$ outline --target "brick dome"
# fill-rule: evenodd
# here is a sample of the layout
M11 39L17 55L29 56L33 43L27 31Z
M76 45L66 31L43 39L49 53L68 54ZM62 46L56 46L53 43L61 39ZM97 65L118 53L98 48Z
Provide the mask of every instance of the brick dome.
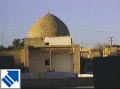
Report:
M42 37L42 38L46 37L50 37L63 36L70 36L69 30L68 29L66 25L57 17L49 13L48 14L42 17L36 21L30 29L28 33L28 38L35 38Z

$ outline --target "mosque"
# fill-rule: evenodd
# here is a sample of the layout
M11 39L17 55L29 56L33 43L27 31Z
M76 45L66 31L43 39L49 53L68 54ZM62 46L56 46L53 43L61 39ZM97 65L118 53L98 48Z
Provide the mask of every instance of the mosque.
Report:
M70 33L67 27L59 18L54 15L50 13L47 13L47 14L36 21L32 26L28 32L28 33L27 37L23 39L24 41L24 47L18 50L14 50L4 51L0 52L0 55L5 56L13 56L15 61L15 64L18 65L23 66L27 68L29 72L51 72L49 71L56 72L63 72L76 73L80 73L80 46L76 44L73 44L72 39L70 35Z

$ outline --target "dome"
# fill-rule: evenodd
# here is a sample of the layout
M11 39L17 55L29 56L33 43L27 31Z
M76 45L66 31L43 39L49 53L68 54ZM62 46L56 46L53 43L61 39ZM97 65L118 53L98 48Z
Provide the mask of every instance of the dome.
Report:
M68 29L66 25L57 17L49 13L48 14L42 17L35 22L35 24L33 24L33 25L30 29L28 33L28 38L34 38L43 37L41 38L45 37L49 37L64 36L70 36L69 30Z

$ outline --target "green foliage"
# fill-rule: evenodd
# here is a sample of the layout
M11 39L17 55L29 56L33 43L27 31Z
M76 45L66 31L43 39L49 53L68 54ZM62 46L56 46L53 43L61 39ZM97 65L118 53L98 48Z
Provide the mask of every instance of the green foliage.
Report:
M12 47L16 49L23 48L24 46L24 40L22 39L14 39L14 41L12 43ZM10 48L11 48L11 47L10 46Z
M99 52L101 57L103 57L103 51L105 47L105 45L98 43L94 49L92 50L94 51L98 51Z
M2 45L0 45L0 50L3 50L5 47Z
M5 47L2 45L0 45L0 51L5 50L20 49L24 47L24 40L22 39L14 39L14 42L13 40L12 45L7 46L9 47Z

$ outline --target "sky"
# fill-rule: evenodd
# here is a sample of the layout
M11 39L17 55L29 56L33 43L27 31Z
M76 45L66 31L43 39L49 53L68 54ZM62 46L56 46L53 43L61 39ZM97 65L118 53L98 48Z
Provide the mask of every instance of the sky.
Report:
M34 23L36 20L45 15L49 12L55 15L59 18L66 24L69 29L70 33L74 43L76 44L80 44L80 46L94 47L95 46L99 43L103 44L107 44L111 42L109 42L109 37L111 36L115 37L113 39L113 43L116 44L120 44L120 0L0 0L0 44L4 43L2 44L5 46L11 45L11 42L16 38L21 38L19 39L26 38L27 36L27 34L30 28ZM2 35L3 33L3 37ZM2 40L3 38L3 42Z

